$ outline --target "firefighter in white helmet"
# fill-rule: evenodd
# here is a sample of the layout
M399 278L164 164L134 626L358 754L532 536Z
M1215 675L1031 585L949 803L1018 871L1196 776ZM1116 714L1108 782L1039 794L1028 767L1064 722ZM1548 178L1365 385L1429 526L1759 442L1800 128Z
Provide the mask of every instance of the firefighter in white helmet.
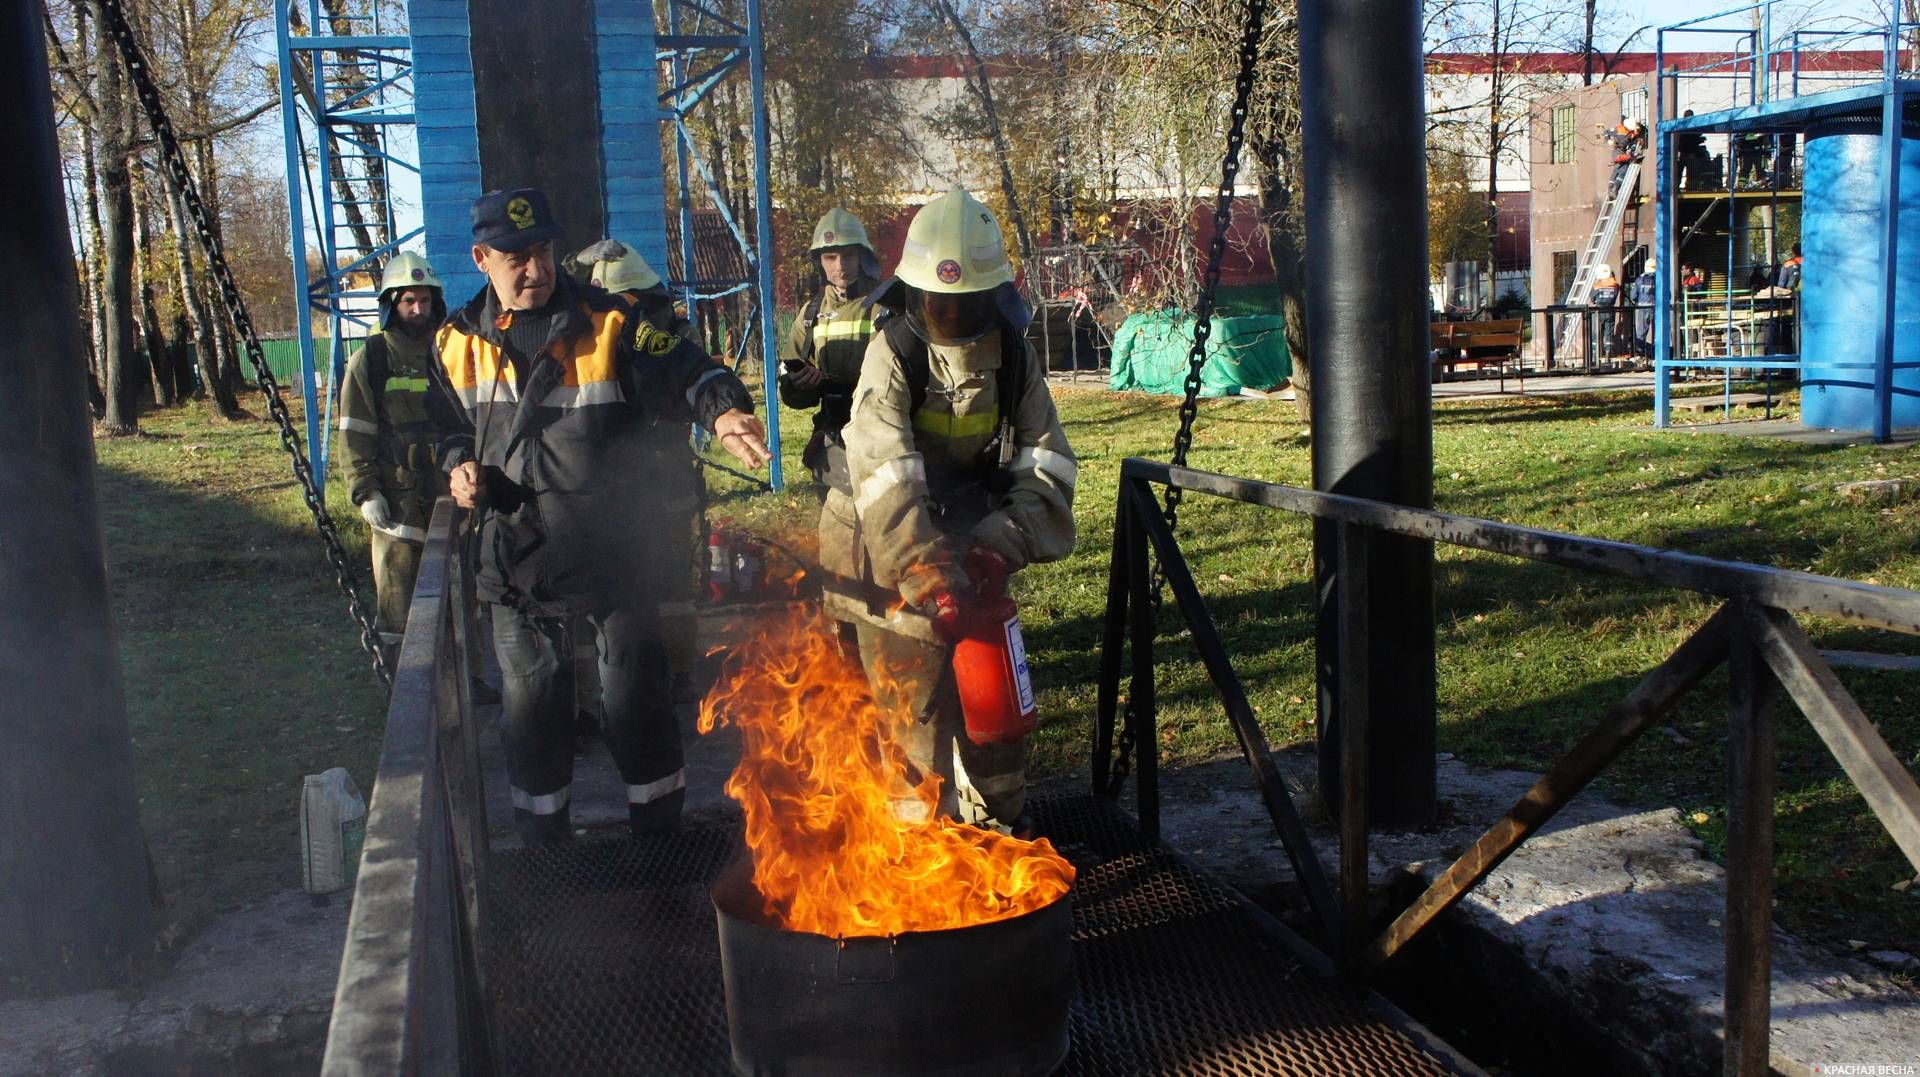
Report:
M816 272L816 289L795 318L782 349L783 373L778 382L782 404L798 410L815 410L812 432L801 459L822 486L847 485L846 468L840 433L848 418L852 395L868 344L886 311L872 302L879 282L879 260L859 219L843 208L833 208L815 224L809 250Z
M390 656L401 640L435 499L445 492L445 482L435 462L435 434L427 413L428 374L434 333L446 316L442 282L422 255L404 251L389 260L380 282L378 305L380 332L369 336L349 361L341 393L339 427L345 447L351 498L370 527L378 628Z
M1042 369L1024 338L1029 311L1016 292L1000 226L987 206L958 189L923 206L908 229L896 280L883 287L881 298L903 312L873 338L865 355L844 435L852 493L835 489L828 496L820 527L823 565L850 584L827 581L830 610L856 625L862 658L882 705L901 711L907 752L915 766L943 777L942 809L964 820L1025 832L1025 743L978 746L967 739L950 666L951 642L961 631L971 601L1029 563L1058 560L1070 553L1076 537L1072 507L1078 466L1052 402ZM884 589L897 590L905 606L876 597Z
M638 570L650 576L649 585L659 599L660 638L667 652L673 693L677 702L693 697L692 671L700 656L695 633L696 554L705 538L698 530L705 502L704 480L696 465L688 425L655 422L647 430L659 468L662 502L675 521L686 521L655 540L660 548ZM703 348L694 324L677 310L665 282L635 247L609 237L580 250L568 260L572 268L587 275L589 283L628 303L631 312L653 326ZM602 714L596 635L589 618L576 616L570 623L578 711L576 733L587 734L600 729Z

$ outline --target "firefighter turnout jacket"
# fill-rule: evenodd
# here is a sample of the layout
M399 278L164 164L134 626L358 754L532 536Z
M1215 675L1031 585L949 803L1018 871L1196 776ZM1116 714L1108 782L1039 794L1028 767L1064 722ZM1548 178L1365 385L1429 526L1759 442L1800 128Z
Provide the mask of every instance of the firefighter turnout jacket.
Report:
M339 428L345 445L351 500L356 506L379 494L386 499L397 537L423 544L435 500L446 486L435 464L435 433L428 411L433 342L430 335L415 337L397 327L368 337L348 363L341 395Z
M784 405L799 410L817 409L813 418L813 432L803 452L803 463L823 481L844 484L844 466L827 460L829 448L839 446L840 432L849 419L853 394L867 349L876 328L876 315L885 312L873 306L872 295L879 282L863 274L853 285L843 291L827 284L806 304L795 318L782 351L782 361L803 363L819 368L822 380L811 386L801 386L789 372L779 379L779 396Z
M1072 507L1078 467L1038 364L1026 342L1003 328L967 345L955 347L921 344L898 318L890 330L874 336L867 349L845 432L852 492L830 491L820 520L822 564L830 572L898 592L914 608L940 588L965 594L964 553L977 542L1001 554L1013 569L1066 557L1076 541ZM829 591L835 614L918 635L912 614L877 608L868 599L857 608ZM924 375L913 368L924 355Z
M652 582L638 567L649 564L673 513L665 510L658 452L661 424L711 426L729 409L753 410L752 398L738 378L688 341L631 315L627 303L596 289L577 288L563 274L556 285L552 323L537 356L524 357L525 383L520 382L505 343L515 313L501 310L491 288L484 288L443 327L438 346L436 423L441 427L440 462L444 470L474 459L481 464L488 508L481 517L476 581L481 598L544 616L605 612L650 601Z

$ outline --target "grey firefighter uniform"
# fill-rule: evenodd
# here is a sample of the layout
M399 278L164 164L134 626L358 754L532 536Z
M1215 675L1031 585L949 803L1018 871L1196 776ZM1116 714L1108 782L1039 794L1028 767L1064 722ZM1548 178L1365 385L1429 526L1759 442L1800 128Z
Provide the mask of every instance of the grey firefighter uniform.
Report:
M445 493L444 477L435 464L435 432L427 411L433 337L432 328L418 337L405 331L393 316L387 298L394 288L382 291L382 332L369 336L349 360L341 391L339 428L344 445L350 500L359 507L375 496L384 498L392 524L387 530L371 529L371 560L377 596L377 623L384 644L391 649L401 641L435 499ZM437 327L447 312L436 280L426 268L415 285L403 281L395 287L431 286L435 293L432 325Z
M1072 507L1078 467L1037 362L1025 342L1004 349L1001 328L963 347L927 345L927 389L917 410L905 363L893 342L908 340L900 330L874 336L868 348L845 433L852 493L834 489L828 496L819 525L823 566L830 572L898 591L910 608L893 610L829 589L829 609L856 625L863 662L882 694L881 705L910 715L905 747L914 765L944 778L942 810L970 822L1014 822L1023 812L1025 792L1025 744L977 746L967 739L950 668L951 647L940 642L917 607L936 591L967 592L962 557L976 543L1005 556L1011 569L1062 558L1072 550L1076 535ZM998 480L976 466L999 426L998 372L1005 353L1025 363L1017 401L1008 409L1012 436Z

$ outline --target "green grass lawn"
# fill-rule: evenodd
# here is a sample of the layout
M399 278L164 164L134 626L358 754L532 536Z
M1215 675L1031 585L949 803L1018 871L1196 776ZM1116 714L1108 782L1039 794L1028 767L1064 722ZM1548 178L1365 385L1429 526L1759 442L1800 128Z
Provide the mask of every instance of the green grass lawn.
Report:
M257 488L287 475L267 424L222 425L195 411L149 415L145 439L99 442L110 559L124 643L146 820L167 876L227 904L297 880L295 807L301 774L346 764L365 787L378 749L381 703L294 490ZM1886 506L1851 503L1832 492L1838 482L1920 474L1910 448L1815 446L1687 431L1652 432L1647 393L1448 404L1435 409L1436 504L1447 511L1909 587L1920 587L1920 501ZM1543 769L1712 611L1707 600L1443 547L1436 565L1440 748L1474 764ZM1062 388L1055 393L1080 462L1080 549L1066 561L1026 572L1018 595L1047 723L1036 740L1035 768L1051 773L1085 768L1117 468L1126 455L1165 456L1176 423L1176 400ZM1790 702L1780 704L1779 891L1782 922L1813 937L1903 946L1920 936L1920 888L1891 889L1913 874ZM1276 746L1312 738L1310 551L1307 526L1294 517L1194 496L1181 513L1182 540L1262 721ZM1676 806L1716 853L1724 832L1725 675L1707 681L1664 728L1651 733L1601 779L1605 793L1637 806ZM1223 400L1203 402L1191 462L1198 467L1299 485L1310 475L1303 430L1289 403ZM1171 762L1208 757L1235 744L1206 679L1168 614L1160 673L1162 750ZM788 493L735 498L736 480L716 479L717 514L771 534L807 535L816 506L798 459L808 417L786 411ZM1909 766L1920 765L1920 676L1845 672L1840 675ZM1820 647L1920 653L1920 640L1815 622L1806 626ZM365 556L358 525L345 528L357 560Z

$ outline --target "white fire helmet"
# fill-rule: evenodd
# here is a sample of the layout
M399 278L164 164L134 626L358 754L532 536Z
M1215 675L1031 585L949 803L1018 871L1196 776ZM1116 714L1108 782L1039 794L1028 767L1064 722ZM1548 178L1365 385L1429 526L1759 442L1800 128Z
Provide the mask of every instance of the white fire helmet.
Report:
M1001 229L991 210L964 190L956 189L929 202L918 211L908 229L897 270L900 281L926 292L950 294L989 291L1014 280Z

